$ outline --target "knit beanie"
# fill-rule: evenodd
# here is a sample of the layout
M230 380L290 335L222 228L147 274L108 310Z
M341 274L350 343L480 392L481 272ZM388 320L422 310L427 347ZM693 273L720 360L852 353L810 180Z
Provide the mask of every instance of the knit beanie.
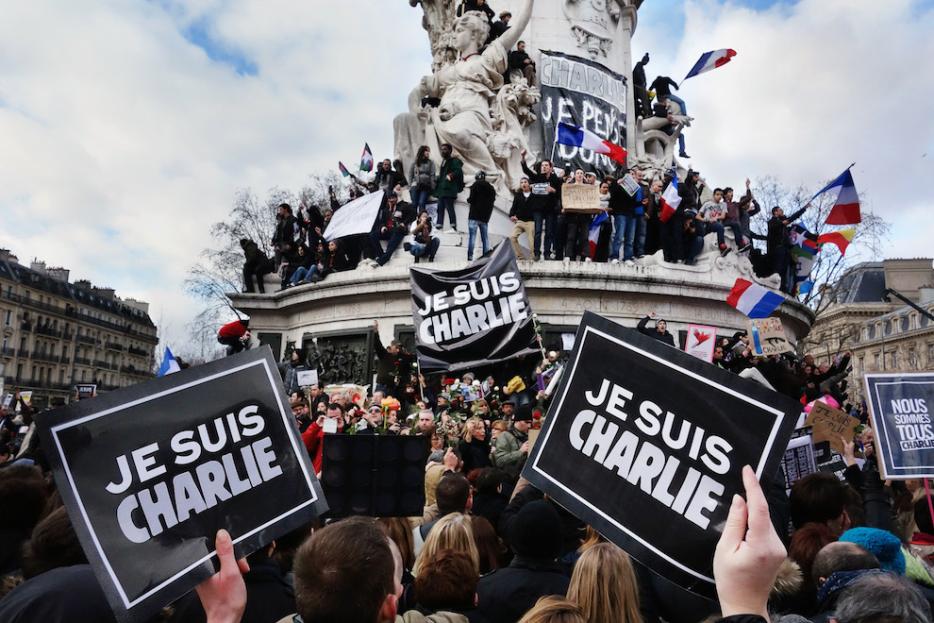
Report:
M527 504L521 508L512 523L510 534L510 544L512 548L518 555L528 558L551 561L557 558L561 551L562 537L562 529L561 520L556 509L549 501L537 500Z
M876 556L880 563L883 570L896 573L904 576L907 563L901 550L901 544L898 538L890 532L875 528L861 527L848 530L841 535L839 541L854 543Z

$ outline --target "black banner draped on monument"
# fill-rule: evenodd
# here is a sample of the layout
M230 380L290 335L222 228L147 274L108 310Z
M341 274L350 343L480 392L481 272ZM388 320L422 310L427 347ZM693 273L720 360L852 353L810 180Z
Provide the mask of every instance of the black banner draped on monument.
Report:
M626 78L591 60L556 52L542 51L538 73L541 92L540 115L543 131L543 157L551 157L558 167L597 172L601 175L616 173L617 165L605 155L595 154L592 150L556 144L556 126L560 122L582 127L615 144L626 147L626 119L627 83Z
M418 360L423 373L476 367L536 352L536 338L532 314L513 250L508 243L501 243L488 257L482 258L463 269L452 271L435 271L414 267L410 269L413 313Z

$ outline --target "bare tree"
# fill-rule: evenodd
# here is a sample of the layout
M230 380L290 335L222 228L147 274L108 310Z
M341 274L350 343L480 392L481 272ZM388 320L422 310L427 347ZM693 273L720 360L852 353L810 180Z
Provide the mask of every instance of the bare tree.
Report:
M814 257L810 279L814 285L807 293L800 295L800 301L812 308L818 316L835 298L841 275L859 260L877 261L881 241L889 236L891 225L880 216L863 210L861 223L855 226L856 234L844 256L835 245L822 244L819 251ZM792 189L782 185L774 176L757 179L752 191L763 210L753 220L753 229L764 233L767 229L767 223L773 206L781 206L788 215L810 202L810 206L796 222L813 234L820 235L836 230L837 226L827 225L825 222L833 206L834 195L822 195L811 201L814 191L803 186Z

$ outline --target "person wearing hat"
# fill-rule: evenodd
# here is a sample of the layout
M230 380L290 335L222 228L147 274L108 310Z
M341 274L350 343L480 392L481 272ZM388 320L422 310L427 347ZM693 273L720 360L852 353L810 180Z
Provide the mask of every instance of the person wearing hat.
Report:
M532 408L530 404L522 404L517 410L511 428L498 436L495 442L492 457L494 466L506 472L513 481L517 480L527 458L529 450L528 435L532 420Z
M523 506L512 521L508 530L508 538L511 548L516 554L509 566L495 571L483 577L478 585L478 612L491 623L511 623L517 621L542 596L555 594L566 595L570 580L556 560L561 553L562 537L562 525L560 516L550 501L536 500Z

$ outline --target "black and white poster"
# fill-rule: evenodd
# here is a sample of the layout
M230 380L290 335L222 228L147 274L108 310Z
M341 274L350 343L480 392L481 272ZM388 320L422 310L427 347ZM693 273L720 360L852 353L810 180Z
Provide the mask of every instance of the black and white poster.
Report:
M488 257L481 258L463 269L443 272L414 267L410 269L416 349L422 372L432 372L470 368L532 353L538 351L532 313L512 247L505 241L498 245Z
M575 347L549 409L545 425L522 473L525 478L653 571L691 591L710 596L714 590L712 557L734 494L743 494L741 472L743 465L751 465L760 479L784 481L780 465L800 410L800 403L587 311L579 328Z
M83 548L119 620L143 621L214 573L216 532L222 527L230 532L238 559L328 510L297 429L269 347L263 347L38 415L36 421L55 479Z
M541 92L540 115L543 131L543 157L552 159L558 167L597 172L599 177L617 172L617 164L608 157L586 149L556 144L556 130L558 123L563 122L589 130L602 138L626 148L627 78L591 60L558 52L542 51L538 70Z
M934 372L917 373L865 374L866 397L869 404L875 442L884 479L934 478L934 423L931 418L934 407Z

